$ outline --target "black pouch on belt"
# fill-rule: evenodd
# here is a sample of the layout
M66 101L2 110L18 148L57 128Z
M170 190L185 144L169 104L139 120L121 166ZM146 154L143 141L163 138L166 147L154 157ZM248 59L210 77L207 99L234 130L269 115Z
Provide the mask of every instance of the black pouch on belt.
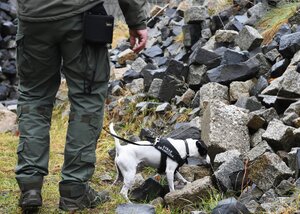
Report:
M110 15L108 15L103 5L103 3L100 3L91 9L85 12L84 15L84 36L86 41L92 43L104 45L107 44L112 43L113 34L114 22L114 17Z

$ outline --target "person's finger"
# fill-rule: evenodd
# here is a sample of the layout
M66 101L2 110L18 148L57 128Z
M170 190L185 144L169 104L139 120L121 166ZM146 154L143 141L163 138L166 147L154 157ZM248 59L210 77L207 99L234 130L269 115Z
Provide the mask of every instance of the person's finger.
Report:
M141 36L143 37L139 38L138 45L137 46L133 48L133 51L136 53L138 53L145 48L147 39L146 38L145 36Z
M130 42L131 48L134 48L136 44L136 37L134 35L130 35Z

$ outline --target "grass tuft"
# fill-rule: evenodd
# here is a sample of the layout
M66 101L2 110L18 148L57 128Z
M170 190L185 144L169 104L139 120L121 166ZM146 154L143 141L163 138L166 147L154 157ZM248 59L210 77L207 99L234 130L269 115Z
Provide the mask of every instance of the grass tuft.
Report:
M297 6L299 6L299 3L289 3L276 8L271 9L262 19L261 19L257 25L257 28L261 31L264 38L263 44L267 44L271 42L273 38L283 24L288 23L288 19L293 16L296 12L297 10Z

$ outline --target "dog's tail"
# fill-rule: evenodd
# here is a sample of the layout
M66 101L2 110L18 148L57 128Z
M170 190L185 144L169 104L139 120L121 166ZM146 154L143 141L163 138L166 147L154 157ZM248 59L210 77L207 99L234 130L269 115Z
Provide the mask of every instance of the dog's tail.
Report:
M114 137L115 140L116 154L118 154L121 148L122 147L118 138ZM112 122L109 126L109 129L112 134L117 135L114 129L114 125Z

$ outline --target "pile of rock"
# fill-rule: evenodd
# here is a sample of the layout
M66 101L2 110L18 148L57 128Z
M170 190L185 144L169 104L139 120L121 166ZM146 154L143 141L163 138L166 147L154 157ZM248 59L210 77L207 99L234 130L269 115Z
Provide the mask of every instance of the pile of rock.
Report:
M168 136L179 138L201 138L208 146L210 155L213 162L214 173L201 165L183 166L182 172L192 183L182 189L165 195L164 202L172 207L192 209L189 205L196 203L209 194L213 185L222 192L234 191L240 195L238 203L249 213L274 212L293 205L297 198L294 189L300 186L299 174L300 146L300 40L300 28L299 24L300 10L291 18L289 24L282 25L272 42L263 46L263 38L254 25L269 9L271 5L276 5L280 1L265 1L255 4L244 1L234 1L234 5L216 15L210 16L204 1L195 1L190 6L189 1L184 1L177 7L167 8L162 14L159 8L151 14L161 14L151 18L148 24L150 37L146 49L138 57L130 51L128 43L124 42L110 53L115 66L112 75L117 79L111 82L109 110L116 110L121 117L124 112L127 104L136 102L137 97L145 100L136 104L136 113L154 109L158 114L171 112L175 115L171 121L155 120L151 126L141 130L141 137L155 132L159 135L153 127L159 130L169 130L164 127L170 124L173 130ZM182 115L187 108L191 109L188 122L176 124L176 115ZM124 91L130 91L132 96L123 97ZM148 98L158 100L158 102L146 102ZM177 40L183 34L183 43ZM124 101L123 107L117 104ZM223 201L219 206L224 206Z
M5 0L0 2L0 122L0 133L8 131L16 130L16 114L11 111L16 109L16 101L17 93L16 84L17 76L15 60L16 56L16 42L15 40L17 31L16 20L16 6L13 0L13 4L7 0Z

